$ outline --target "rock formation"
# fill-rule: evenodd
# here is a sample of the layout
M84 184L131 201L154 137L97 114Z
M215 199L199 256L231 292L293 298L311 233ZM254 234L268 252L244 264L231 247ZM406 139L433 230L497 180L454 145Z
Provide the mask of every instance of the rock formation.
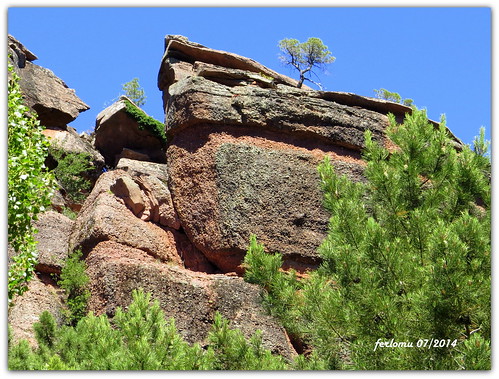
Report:
M99 314L105 313L110 316L114 315L117 306L126 307L131 301L131 293L133 289L140 288L152 293L154 298L158 300L167 317L174 317L178 331L188 342L204 342L211 325L215 311L219 311L224 316L232 321L232 325L241 329L248 338L257 329L262 330L263 343L265 347L288 358L295 354L284 330L275 319L268 315L260 304L259 290L257 286L248 284L240 278L223 275L210 275L194 272L175 265L163 264L141 250L108 241L99 243L87 257L88 273L91 279L91 292L90 309Z
M55 127L65 129L67 124L76 119L79 113L87 110L90 108L76 96L74 90L71 89L51 71L32 63L37 57L12 36L8 35L8 52L15 71L21 78L20 85L24 95L27 105L36 112L41 124L48 128Z
M33 339L29 324L36 320L40 310L48 309L60 319L61 301L53 282L47 281L47 273L60 273L62 260L71 251L81 249L88 268L91 295L89 309L97 314L114 315L116 308L129 306L132 289L143 288L157 299L168 317L174 317L180 333L190 342L204 343L216 310L248 336L261 328L265 347L288 358L296 354L284 330L262 307L259 287L244 282L242 262L252 233L271 252L282 252L285 266L302 272L318 267L321 260L316 250L327 234L329 214L323 209L317 166L325 156L330 156L337 172L357 181L363 181L364 162L361 157L365 131L370 130L375 140L390 146L385 134L389 111L400 120L412 109L403 105L341 92L325 92L296 87L296 81L273 71L248 58L207 48L180 36L167 36L157 84L163 93L166 127L160 126L124 97L97 115L94 145L64 125L86 107L60 79L53 79L48 71L30 63L37 57L9 35L12 60L24 81L22 85L31 107L38 112L43 125L59 128L46 131L52 142L71 152L86 152L91 155L96 167L108 166L109 172L96 172L95 184L74 221L54 212L45 213L37 224L40 253L39 274L8 315L16 336ZM44 77L27 85L28 72L35 72Z
M240 265L247 248L250 234L255 234L268 250L283 253L286 266L301 270L317 267L320 261L317 248L326 235L329 216L323 208L317 166L326 154L331 157L337 171L355 180L362 180L363 162L360 155L366 130L370 130L375 140L385 143L384 131L388 123L387 112L403 115L411 109L402 105L345 93L315 91L295 88L296 82L272 71L249 59L203 47L178 36L167 36L166 49L158 78L158 86L163 92L165 119L169 141L167 156L172 198L182 226L191 241L221 270L242 272Z
M38 263L35 269L39 272L47 274L60 274L63 265L68 256L68 241L70 233L73 227L73 221L61 214L53 211L47 211L35 222L35 226L39 232L34 236L37 241Z
M95 131L95 146L101 153L104 157L107 165L114 167L121 158L132 158L132 159L162 163L166 162L164 147L164 141L152 130L143 125L134 115L138 113L143 117L149 119L147 115L124 96L121 99L99 113L97 117ZM132 108L136 113L131 113L130 108Z

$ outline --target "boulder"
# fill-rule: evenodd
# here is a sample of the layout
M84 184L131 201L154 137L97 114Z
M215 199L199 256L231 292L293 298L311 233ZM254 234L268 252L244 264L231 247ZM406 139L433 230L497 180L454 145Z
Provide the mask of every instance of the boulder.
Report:
M171 85L167 90L170 97L166 114L167 136L172 137L183 129L202 124L250 126L255 129L272 130L279 134L292 134L310 137L359 151L364 147L364 131L371 130L374 140L381 142L385 140L384 131L389 122L387 116L379 112L344 105L321 98L313 91L309 91L278 84L276 88L262 88L258 86L240 86L230 87L199 76L193 76Z
M26 339L33 347L37 347L33 324L39 321L39 316L45 311L49 311L54 317L57 324L62 325L64 321L64 307L62 295L55 285L54 281L48 275L35 275L28 284L28 290L14 299L13 304L9 306L8 313L8 322L12 331L12 340L14 343L22 339Z
M85 256L101 241L112 241L141 250L162 261L186 267L194 271L201 271L211 273L216 272L216 268L211 265L203 254L194 247L182 232L173 228L179 226L177 217L171 215L173 211L169 204L165 205L163 201L171 201L170 197L160 189L165 186L155 177L146 175L139 177L133 176L122 170L113 170L105 173L100 177L77 217L69 241L70 250L81 248Z
M104 165L104 158L92 145L88 139L79 135L75 129L68 126L66 130L56 129L44 129L43 133L48 139L52 147L63 151L67 153L81 153L88 154L91 158L92 163L96 171L100 173Z
M166 164L162 164L150 162L145 162L129 159L121 158L116 167L127 172L138 180L149 200L150 207L157 207L157 210L153 209L149 211L149 217L152 221L177 230L180 228L180 222L176 213L168 186L168 176Z
M80 113L89 109L89 107L75 95L75 91L71 89L59 78L51 71L32 63L32 61L38 59L34 55L12 36L8 36L10 60L14 67L15 72L21 77L20 86L24 96L26 105L37 113L37 117L42 125L49 127L55 127L65 129L67 124L73 121Z
M68 245L69 236L74 222L62 214L52 211L47 211L41 215L35 223L38 233L34 235L37 242L38 260L36 267L37 271L48 274L60 274L62 268L65 260L67 259L69 250Z
M142 250L161 260L182 264L181 259L175 245L175 234L174 230L162 227L152 222L148 222L139 218L141 213L135 214L136 209L129 209L130 203L115 195L113 191L117 182L135 183L130 175L121 170L113 170L105 173L100 177L91 193L86 200L76 220L70 240L70 249L81 247L84 253L87 253L100 242L110 240ZM143 200L146 197L139 193L139 197ZM143 202L141 208L146 209Z
M215 312L219 311L223 316L229 319L234 327L239 327L247 338L258 329L262 330L263 346L290 359L295 353L288 339L285 331L273 317L269 316L260 303L260 290L258 286L246 283L240 278L221 275L208 275L204 273L195 273L180 267L160 262L140 250L113 242L100 242L90 253L86 260L91 292L90 309L97 314L114 315L117 307L127 307L131 301L132 290L141 288L146 292L150 292L159 303L167 317L173 317L179 332L188 342L206 344L206 338L212 324Z
M89 169L81 174L90 184L90 190L102 172L105 164L103 156L94 148L88 138L78 135L75 129L68 126L66 130L60 129L48 128L43 130L43 134L47 137L51 148L48 156L46 160L46 164L49 169L55 169L58 165L58 159L63 158L70 154L83 154L89 156ZM53 208L61 212L65 208L69 208L74 211L78 212L81 208L81 200L76 201L60 186L54 195L51 201Z
M189 64L192 65L196 62L203 62L229 69L244 71L251 73L262 74L261 77L273 78L276 84L281 83L293 86L297 85L297 81L284 75L280 74L249 58L228 52L209 48L197 43L189 41L186 37L178 35L167 35L165 38L165 52L162 60L158 77L158 86L160 90L168 87L175 82L190 75L193 69ZM176 68L171 68L173 64Z
M8 46L10 57L17 68L23 68L26 66L26 62L31 62L38 59L38 57L28 49L20 42L13 37L10 33L8 36Z
M144 117L149 117L125 97L122 98L99 113L96 120L95 135L95 146L104 157L107 165L114 167L121 157L130 157L130 149L134 153L132 157L142 156L142 160L149 160L154 162L163 163L166 161L164 146L165 142L161 138L139 122L127 109L127 105L133 109Z
M127 176L119 177L115 181L111 186L111 190L117 197L122 199L127 207L137 216L143 212L145 208L145 205L139 185L131 178Z

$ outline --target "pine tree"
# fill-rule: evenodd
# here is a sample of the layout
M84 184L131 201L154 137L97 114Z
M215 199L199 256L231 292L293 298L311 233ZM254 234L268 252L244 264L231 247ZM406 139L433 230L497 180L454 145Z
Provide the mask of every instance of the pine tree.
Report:
M140 86L137 78L133 78L132 80L122 85L122 90L126 97L133 101L135 105L139 107L143 106L146 102L146 98L144 90Z
M331 213L329 232L319 251L323 259L321 267L298 285L286 281L296 292L292 298L274 290L277 274L268 273L258 279L273 302L287 305L279 316L289 328L289 314L295 315L292 325L296 334L313 347L322 362L329 368L382 369L490 369L490 283L491 275L490 252L490 162L486 156L487 146L482 131L474 146L474 151L467 145L459 152L448 136L444 118L437 129L428 121L425 110L413 110L399 126L392 115L387 135L398 147L390 151L374 142L369 131L365 135L366 184L352 182L344 176L338 176L327 157L319 168L326 207ZM410 344L414 347L381 347L377 342L393 341ZM246 262L251 275L255 262L255 248L250 249Z
M301 88L305 80L309 81L317 85L322 91L322 86L311 79L310 75L315 72L315 68L324 69L325 65L334 62L335 58L320 38L311 37L305 42L301 43L295 39L284 39L279 41L278 45L281 51L280 59L283 63L296 69L299 74L299 80L297 84L297 88Z
M49 312L44 312L34 327L38 345L34 350L25 339L13 344L9 333L9 370L282 370L290 367L283 357L274 355L263 347L261 335L258 331L247 340L240 330L230 328L229 322L218 313L215 316L213 326L206 339L208 343L203 349L198 342L191 345L182 338L176 329L173 317L167 320L157 301L152 301L150 293L145 293L141 290L134 290L132 294L133 301L126 310L118 308L114 317L110 319L105 315L96 316L90 313L79 319L76 325L57 326L53 317Z

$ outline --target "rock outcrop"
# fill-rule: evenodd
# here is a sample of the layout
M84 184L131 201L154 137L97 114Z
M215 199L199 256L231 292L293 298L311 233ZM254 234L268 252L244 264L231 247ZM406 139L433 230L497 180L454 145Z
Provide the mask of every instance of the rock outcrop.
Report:
M286 265L301 270L316 267L321 262L316 250L326 235L329 216L323 208L317 166L326 154L331 157L338 172L346 174L355 181L363 180L362 174L364 165L360 155L366 130L370 130L375 140L385 143L384 131L389 122L386 113L397 111L401 113L411 109L406 107L368 98L356 101L371 105L362 107L355 104L356 97L345 94L297 89L293 80L265 69L251 60L233 57L187 41L177 36L167 36L166 43L167 49L161 65L158 84L163 93L166 126L169 143L167 154L171 194L183 229L198 249L223 271L242 271L240 265L247 248L250 234L254 233L269 251L278 251L283 254Z
M176 213L168 186L168 177L166 164L138 161L121 157L116 168L121 169L129 173L132 177L141 178L139 183L148 199L149 208L145 210L145 214L148 214L149 219L156 223L177 230L180 228L180 222Z
M25 338L32 346L37 346L33 324L39 321L39 316L45 311L49 311L60 326L64 321L64 310L65 308L61 292L57 287L52 279L45 275L35 275L28 285L28 290L21 296L15 299L15 302L9 307L8 314L8 322L12 331L12 339L14 342Z
M62 150L66 153L81 153L89 155L91 158L92 163L96 170L101 171L104 166L104 158L93 146L89 141L79 135L75 129L68 126L66 130L58 129L45 129L43 132L50 142L52 147L58 149Z
M114 167L121 158L127 158L164 163L166 160L164 146L165 143L159 135L149 128L141 123L134 115L140 114L145 120L148 116L124 96L121 99L99 113L97 117L95 131L95 146L101 153L104 157L107 165ZM135 114L130 112L130 108L134 110Z
M204 343L211 326L215 311L219 311L225 317L232 321L232 326L237 327L248 337L258 329L262 330L263 346L288 358L296 354L284 330L275 319L267 314L260 303L259 287L245 282L240 278L223 275L207 275L203 273L196 273L174 265L166 265L156 260L143 251L109 241L99 243L87 257L88 273L92 282L91 291L90 308L97 314L114 315L117 307L125 307L130 304L132 290L139 288L151 293L159 302L167 317L174 317L177 329L187 341Z
M89 181L92 188L101 173L105 165L104 157L93 147L91 142L79 135L74 128L68 126L66 129L47 129L43 130L43 134L47 137L51 147L47 161L47 165L50 169L54 169L58 164L57 160L54 156L54 150L60 152L60 157L64 157L70 154L82 154L88 157L89 169L80 174ZM70 197L64 195L62 192L57 192L57 197L52 200L53 207L59 211L66 207L76 210L80 210L81 204L73 202ZM56 200L60 199L59 204Z
M38 58L12 36L9 34L8 39L9 55L15 71L21 77L20 86L25 98L26 103L32 110L36 111L40 123L46 127L53 127L65 129L67 124L76 119L78 114L89 109L87 105L76 96L74 90L70 89L67 85L50 70L31 63Z
M178 330L187 341L205 343L215 312L219 312L248 337L260 328L265 347L289 359L296 354L284 329L262 307L259 287L244 282L242 262L252 233L270 251L283 253L284 269L293 268L301 272L318 267L321 260L316 250L327 235L329 215L324 208L317 167L326 155L330 157L337 172L357 182L364 181L364 162L361 156L365 130L371 130L374 139L390 147L391 143L385 136L389 112L400 120L412 109L402 105L349 93L313 91L308 88L296 88L297 81L273 71L248 58L202 46L179 36L167 36L157 84L163 92L166 126L159 125L124 97L97 115L94 145L63 125L73 111L60 110L51 114L60 116L56 122L49 117L48 105L31 107L41 109L42 121L59 128L45 131L52 143L70 152L86 152L92 156L96 167L110 169L99 176L74 222L52 211L42 215L38 223L40 258L37 276L9 314L16 336L25 336L33 340L29 322L36 321L41 310L48 309L60 319L62 303L53 282L49 282L47 273L60 273L61 262L71 250L82 249L90 281L90 310L98 314L114 315L118 307L127 307L131 301L132 290L141 288L157 299L168 317L174 317ZM17 71L38 70L29 67L36 56L9 36L9 43Z
M90 143L78 135L75 129L66 125L75 120L78 114L90 108L82 100L77 97L74 90L70 88L50 70L31 63L38 58L20 42L9 34L8 41L9 63L20 78L20 87L23 94L25 104L34 112L41 125L45 127L43 132L48 139L52 148L63 151L64 155L72 153L87 153L91 158L92 169L84 174L93 186L104 165L104 159ZM65 208L79 209L80 205L73 202L62 191L56 191L52 201L53 208L59 211ZM48 168L52 169L58 164L50 154L47 163Z
M34 236L37 242L38 259L38 263L36 267L36 271L48 274L60 274L62 268L65 260L67 259L69 250L68 241L73 225L73 221L61 214L53 211L47 211L35 222L35 226L39 232Z
M81 248L85 255L90 251L100 242L110 240L142 250L165 262L170 262L181 265L181 259L175 247L175 230L163 228L159 225L142 218L146 205L147 195L143 193L137 185L136 201L141 202L141 206L131 207L131 202L124 197L122 192L116 190L117 182L137 183L130 175L121 170L115 170L102 174L85 202L76 220L70 242L70 249Z

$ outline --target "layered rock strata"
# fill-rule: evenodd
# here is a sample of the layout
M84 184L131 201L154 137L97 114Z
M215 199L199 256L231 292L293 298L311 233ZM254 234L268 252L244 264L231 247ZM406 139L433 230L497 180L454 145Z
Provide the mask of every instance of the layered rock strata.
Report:
M163 93L166 126L169 143L167 154L172 199L183 229L195 246L223 271L242 272L241 262L247 249L250 234L255 234L268 250L282 252L286 265L301 271L316 267L321 262L316 250L326 235L329 216L322 206L323 196L320 189L317 166L326 155L330 156L337 171L357 181L361 180L364 164L359 153L364 144L364 131L370 130L375 140L387 144L384 131L388 124L387 112L403 113L411 109L400 105L343 93L325 92L296 88L296 82L261 66L248 59L200 46L177 36L167 36L166 48L157 82Z

